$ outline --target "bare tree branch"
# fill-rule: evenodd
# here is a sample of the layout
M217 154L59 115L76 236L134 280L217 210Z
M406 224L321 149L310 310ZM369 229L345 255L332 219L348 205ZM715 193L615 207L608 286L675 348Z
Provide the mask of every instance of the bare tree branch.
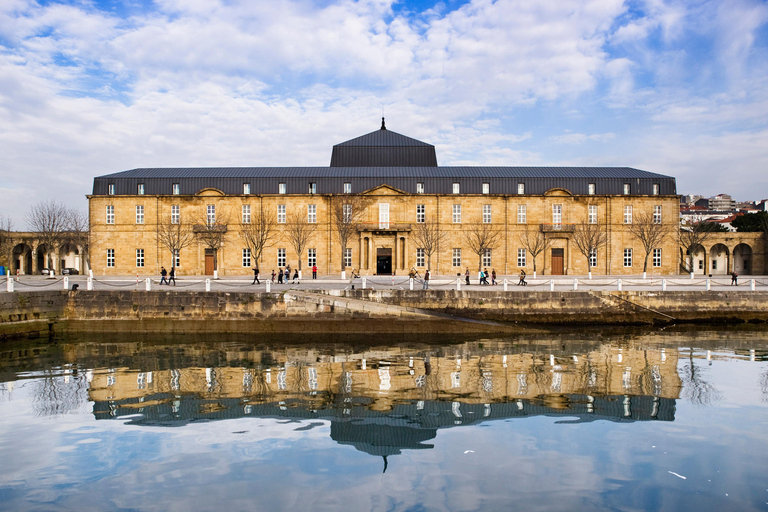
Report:
M68 228L69 218L70 218L69 211L64 205L53 200L38 203L32 206L26 216L26 219L29 229L37 233L39 238L46 246L46 252L48 261L47 266L49 269L53 268L53 261L52 256L53 252L59 245Z
M286 235L291 245L294 249L298 257L298 269L302 270L302 256L303 252L317 228L316 224L308 222L307 214L302 206L290 214L286 228Z
M527 225L525 229L518 237L519 243L527 252L531 254L533 261L533 269L536 273L536 259L538 255L545 251L551 242L540 229L531 229Z
M230 221L228 211L220 209L216 213L214 219L210 219L205 211L197 219L193 226L193 230L208 249L218 250L226 239L226 234L228 230L228 226Z
M7 261L6 267L10 269L12 260L13 242L12 233L14 225L10 217L6 218L0 215L0 255L3 255Z
M447 234L440 229L438 222L431 220L423 223L417 223L412 233L413 239L417 248L423 248L427 258L427 269L431 271L431 257L436 252L441 244L446 242L447 238Z
M703 248L705 242L709 239L713 232L713 223L702 221L698 221L681 226L678 232L678 246L684 250L684 255L688 255L690 263L686 270L693 273L693 254L699 247Z
M487 250L491 250L497 247L503 235L503 231L500 226L489 223L483 223L481 219L477 217L472 219L463 231L463 237L470 250L478 256L478 270L482 269L482 256Z
M640 241L643 247L644 253L644 261L643 272L647 272L647 260L652 249L660 247L665 239L669 236L670 231L669 226L659 222L655 222L652 214L645 212L635 214L631 224L627 224L627 228L631 235Z
M587 268L589 272L591 268L590 263L590 254L595 253L603 246L607 243L607 233L604 226L598 223L588 224L580 224L576 225L573 235L573 241L579 251L583 254L587 261Z
M172 260L172 265L175 266L175 256L180 254L181 250L191 245L195 239L195 234L192 225L186 222L179 216L178 220L175 224L170 216L163 216L157 226L157 233L158 239L161 245L168 249L171 254Z
M81 256L83 264L82 271L86 270L86 264L90 269L90 230L88 213L86 212L74 209L69 209L67 219L67 233L66 237L71 244L78 246L83 250Z
M357 225L363 220L366 211L371 201L368 196L347 194L333 197L331 205L331 221L334 227L336 236L338 238L341 250L341 268L345 269L344 255L349 243L351 239L357 232Z
M240 229L240 235L246 245L251 251L257 269L264 249L277 237L277 223L275 214L266 212L262 204L259 209L251 218L251 222L245 224L241 218Z

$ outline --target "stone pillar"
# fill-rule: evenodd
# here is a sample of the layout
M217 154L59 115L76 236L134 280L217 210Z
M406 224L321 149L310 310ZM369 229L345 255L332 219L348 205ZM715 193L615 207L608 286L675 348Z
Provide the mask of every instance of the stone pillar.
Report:
M370 270L372 268L373 252L373 242L372 237L368 237L368 252L367 257L366 268Z
M393 271L393 275L396 275L396 270L400 268L400 245L399 234L396 233L394 242L395 242L394 254Z
M359 258L358 271L362 271L364 267L363 262L364 264L364 240L363 233L359 231Z
M409 263L409 256L408 258L409 250L409 238L407 234L406 234L404 238L404 251L403 249L404 254L403 269L406 271L410 271L411 267Z

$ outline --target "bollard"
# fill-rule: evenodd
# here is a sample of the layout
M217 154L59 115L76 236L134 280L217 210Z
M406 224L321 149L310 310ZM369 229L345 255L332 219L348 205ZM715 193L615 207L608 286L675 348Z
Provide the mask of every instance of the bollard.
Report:
M694 274L693 270L690 274L690 279L693 280L694 278Z
M537 275L537 273L534 269L533 278L534 279L536 279Z
M573 284L573 290L576 291L577 291L578 287L578 283L577 279L574 279Z
M88 291L92 291L93 289L93 279L92 277L88 277L87 280L87 289Z
M205 283L205 290L206 292L210 292L211 290L211 282L210 278L206 278Z
M7 292L14 292L14 280L8 274L7 279Z
M622 291L622 281L623 280L619 279L617 281L617 289L618 291Z
M712 280L708 279L706 281L706 291L710 291L711 289L711 281Z
M63 288L64 290L68 290L69 288L69 281L68 276L65 276L63 279Z
M137 272L136 281L136 288L138 291L139 279L139 275Z
M667 282L666 279L662 279L662 291L666 291L667 286Z
M592 274L591 269L588 274L589 277L588 277L591 281L592 277Z
M366 289L367 281L365 277L363 277L362 280L362 289Z
M456 283L456 287L457 291L460 291L461 289L461 282L460 278L457 278Z
M91 268L89 271L89 277L92 278L93 278L93 271Z
M550 291L554 291L555 285L554 281L552 278L550 281Z
M218 269L214 270L214 275L213 279L218 279L218 270L216 270Z
M647 276L647 272L645 271L644 270L642 279L645 280L646 280Z
M413 278L409 278L409 287L411 291L414 289L414 280Z
M145 283L145 290L147 291L151 291L151 278L146 278Z
M346 271L344 270L342 270L341 275L341 279L344 280L346 279Z
M299 280L303 279L302 278L302 272L304 271L300 270L299 271Z
M756 289L756 283L755 279L751 279L750 283L750 287L751 291L755 291Z
M394 285L394 275L393 273L391 280L391 283L393 287Z
M271 280L266 280L266 292L269 293L271 292Z
M503 289L506 293L508 290L508 280L505 278L503 282Z

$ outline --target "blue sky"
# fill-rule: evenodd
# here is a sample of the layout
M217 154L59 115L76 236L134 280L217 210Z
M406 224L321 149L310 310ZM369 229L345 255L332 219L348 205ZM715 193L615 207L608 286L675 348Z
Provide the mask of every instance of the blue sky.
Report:
M360 0L289 0L278 2L239 0L26 1L6 0L0 3L0 193L4 198L0 213L24 229L24 214L35 201L56 198L83 210L95 176L137 167L191 166L328 165L332 145L376 129L383 113L391 130L435 144L440 165L565 165L630 166L677 177L679 193L729 193L741 201L768 198L768 4L757 0L699 1L649 0L468 0L424 1Z

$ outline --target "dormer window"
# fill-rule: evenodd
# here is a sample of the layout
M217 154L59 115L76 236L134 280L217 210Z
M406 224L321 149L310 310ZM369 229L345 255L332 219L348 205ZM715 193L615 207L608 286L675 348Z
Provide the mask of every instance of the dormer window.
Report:
M482 194L489 194L490 192L490 184L488 183L483 183L482 186Z
M250 183L243 183L243 194L245 195L249 195L251 192Z
M416 185L416 192L417 194L421 194L425 193L425 189L424 184L423 182L417 182Z
M316 194L317 192L317 186L316 182L311 182L309 183L308 192L310 194Z
M458 182L454 182L452 188L452 193L455 194L459 194L460 192L460 185Z
M108 195L115 195L115 185L113 184L108 184Z
M139 183L137 187L137 194L140 195L144 195L145 192L144 185L143 183Z

